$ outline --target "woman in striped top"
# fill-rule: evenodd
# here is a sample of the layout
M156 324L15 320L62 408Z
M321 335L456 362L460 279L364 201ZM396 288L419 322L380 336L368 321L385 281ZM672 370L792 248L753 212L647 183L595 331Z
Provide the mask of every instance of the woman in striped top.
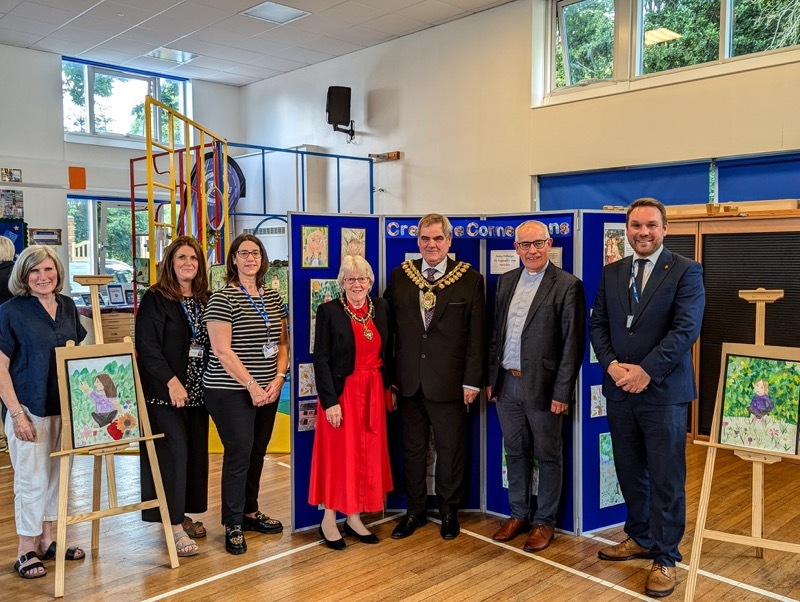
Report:
M232 554L243 554L247 548L243 531L256 531L269 534L282 532L283 527L280 521L268 517L258 509L258 492L265 453L272 433L281 389L285 381L289 360L287 318L283 304L277 291L264 287L264 276L268 268L268 259L261 241L252 235L239 235L231 244L226 263L226 286L212 295L204 314L212 350L204 380L206 406L217 427L224 449L222 476L222 522L226 530L226 550Z

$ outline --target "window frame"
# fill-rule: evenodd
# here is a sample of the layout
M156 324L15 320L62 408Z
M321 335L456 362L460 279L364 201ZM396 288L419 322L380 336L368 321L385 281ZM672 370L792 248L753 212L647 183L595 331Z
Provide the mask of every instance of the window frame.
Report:
M62 56L62 63L69 62L84 65L84 98L87 124L86 131L70 131L64 126L65 141L72 142L109 143L128 147L132 142L134 147L143 146L146 140L145 134L123 134L112 132L96 132L94 92L95 79L97 74L144 81L148 83L149 95L161 102L161 90L165 82L174 82L178 85L179 112L187 115L187 105L189 80L185 78L141 70L121 67L73 57ZM168 145L169 141L162 138L160 126L154 128L155 140ZM155 107L154 122L160 125L163 111L160 107ZM176 135L175 144L183 144L183 131L179 130ZM65 94L62 89L62 103Z
M556 87L556 31L560 5L573 4L576 0L549 0L545 9L548 35L542 42L546 68L543 75L544 87L540 94L534 85L533 107L550 105L685 82L761 68L800 62L800 45L790 46L741 55L733 56L733 18L734 0L721 0L719 52L716 60L652 73L641 73L643 52L643 5L642 0L614 0L615 13L614 28L614 79L587 81L577 84Z

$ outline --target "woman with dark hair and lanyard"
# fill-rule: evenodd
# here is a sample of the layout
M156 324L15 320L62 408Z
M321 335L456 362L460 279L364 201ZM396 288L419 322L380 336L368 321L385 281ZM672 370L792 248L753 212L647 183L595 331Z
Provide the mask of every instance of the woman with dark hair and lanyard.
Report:
M153 433L164 433L165 437L154 440L178 556L192 556L200 551L195 539L207 535L203 525L188 518L185 513L201 513L207 510L208 484L208 414L203 401L202 377L208 358L208 336L202 318L209 294L205 255L199 244L193 237L181 236L169 245L159 266L157 282L145 292L138 310L135 327L138 367ZM156 493L145 444L140 443L140 454L142 500L155 499ZM142 510L143 521L161 522L158 508Z
M285 382L289 359L287 316L279 294L276 290L264 286L264 277L269 266L266 252L260 240L253 235L240 235L232 241L226 261L226 286L212 295L204 315L213 352L204 378L206 406L217 427L224 449L222 473L222 523L225 527L226 550L232 554L243 554L247 548L243 530L270 534L283 532L283 524L259 511L258 494L265 453L273 430L280 392Z

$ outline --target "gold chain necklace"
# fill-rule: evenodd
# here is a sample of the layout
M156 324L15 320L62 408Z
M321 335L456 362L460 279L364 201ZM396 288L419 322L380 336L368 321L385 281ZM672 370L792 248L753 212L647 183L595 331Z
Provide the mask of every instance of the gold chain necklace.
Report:
M367 297L368 306L369 308L367 314L362 318L357 316L349 307L343 294L340 299L345 312L353 321L362 325L364 329L363 334L367 340L372 340L374 333L367 325L367 322L374 317L374 306L370 297Z
M442 290L460 279L470 267L469 263L459 261L453 269L443 277L432 283L427 280L411 260L407 260L402 265L404 271L407 276L420 290L425 291L422 296L421 305L424 310L429 311L436 307L436 295L434 289Z

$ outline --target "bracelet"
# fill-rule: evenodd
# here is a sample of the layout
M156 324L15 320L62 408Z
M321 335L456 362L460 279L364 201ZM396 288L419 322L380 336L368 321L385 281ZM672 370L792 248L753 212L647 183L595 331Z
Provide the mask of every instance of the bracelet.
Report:
M245 386L246 390L249 391L250 386L256 383L257 382L253 379L249 380Z
M21 407L19 410L15 412L10 414L10 418L13 419L23 414L25 412L24 411Z
M275 374L277 375L276 376L282 377L285 381L287 378L287 377L286 373L283 373L279 372Z

